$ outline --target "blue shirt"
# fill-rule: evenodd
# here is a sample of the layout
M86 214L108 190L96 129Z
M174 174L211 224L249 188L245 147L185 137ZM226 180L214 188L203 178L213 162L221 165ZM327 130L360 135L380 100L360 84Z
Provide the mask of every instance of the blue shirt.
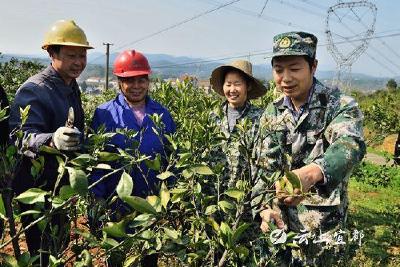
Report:
M74 125L83 133L84 127L84 113L81 102L81 97L78 85L74 78L68 86L64 81L58 72L50 65L45 69L28 79L18 90L10 110L9 124L10 130L20 127L21 123L20 113L20 109L30 105L28 117L22 128L23 134L23 138L21 146L21 151L25 156L17 169L16 177L13 181L14 192L17 194L21 193L30 188L36 187L40 187L45 190L53 190L58 174L58 162L55 155L40 152L40 147L44 145L49 145L54 132L60 127L65 126L68 116L68 111L71 106L74 110ZM32 165L31 158L35 158L40 155L44 157L44 165L42 174L34 178L31 172ZM68 184L66 176L60 181L60 186Z
M137 121L131 109L121 93L116 98L99 106L95 111L92 123L92 130L97 131L101 125L104 125L106 132L115 132L116 130L126 128L140 133L131 139L121 134L117 134L110 140L110 144L122 149L133 148L135 143L141 155L145 155L150 156L153 160L159 153L162 159L162 165L166 166L167 162L165 156L167 152L167 148L163 145L168 143L163 134L171 134L175 132L176 128L175 124L168 110L160 104L147 96L146 98L145 113L146 113L141 126ZM134 184L133 195L143 197L157 193L159 179L155 176L159 173L149 169L144 163L140 164L141 172L137 167L133 167L130 175L132 176ZM98 197L107 198L113 194L120 178L121 172L107 178L92 189L93 193ZM160 134L161 138L155 134L152 128L155 126L149 115L157 114L162 115L162 121L165 127ZM95 172L91 177L92 182L99 180L104 174L104 172Z

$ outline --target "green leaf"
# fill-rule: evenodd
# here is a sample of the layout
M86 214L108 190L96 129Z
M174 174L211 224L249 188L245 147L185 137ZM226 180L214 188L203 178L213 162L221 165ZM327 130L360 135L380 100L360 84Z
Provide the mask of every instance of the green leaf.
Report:
M176 240L179 238L179 233L175 230L164 227L165 228L163 228L166 235L171 239L175 241Z
M118 246L120 244L114 239L110 238L107 238L103 239L103 241L101 245L103 246L101 247L107 249Z
M249 255L249 249L242 245L238 246L234 248L235 253L237 253L242 260L247 258Z
M19 108L20 112L21 124L21 126L25 124L28 117L29 112L30 108L30 105L27 105L24 109L21 107Z
M221 222L220 228L219 228L221 233L225 235L226 236L231 236L232 234L232 230L228 224L224 222Z
M206 208L205 213L206 215L210 215L216 212L218 207L217 205L211 205Z
M173 188L171 191L172 194L182 194L187 192L189 190L186 188Z
M99 161L109 162L111 161L115 161L121 158L122 157L118 154L104 151L100 151L98 155Z
M41 172L43 166L42 166L41 162L37 161L39 160L32 159L31 161L32 165L31 170L31 175L33 171L34 174L35 172L34 178L36 175L36 174L40 173L40 170Z
M150 240L150 239L154 238L154 233L153 231L149 229L150 230L147 230L143 232L142 233L140 236L142 238L146 240Z
M181 161L185 161L192 157L192 153L186 152L187 153L182 153L178 154L180 158Z
M224 222L221 222L220 229L220 234L222 238L223 242L222 244L227 247L230 248L232 248L233 245L232 240L232 230L228 224Z
M159 171L161 166L161 159L160 154L156 154L158 155L153 159L155 160L151 160L147 159L144 161L147 167L155 171Z
M23 255L22 253L18 259L18 266L21 267L29 266L30 260L31 259L30 254L29 252L24 252Z
M234 198L238 201L243 198L244 194L244 192L240 190L234 189L230 189L228 190L224 193L230 197Z
M155 209L144 199L136 196L126 196L122 198L121 199L134 209L142 213L148 213L156 215L157 213Z
M6 119L7 117L8 119L7 112L8 107L7 107L3 109L0 109L0 122Z
M164 183L162 183L160 191L160 197L162 206L166 209L167 209L167 205L170 200L170 193L168 189Z
M95 158L92 156L88 154L82 154L70 161L70 163L76 166L84 166L91 163L95 161Z
M70 167L66 167L68 171L69 175L69 180L71 188L77 193L82 196L86 195L88 191L88 181L87 176L85 172L81 170L72 168Z
M195 166L190 169L195 173L196 173L200 175L212 175L214 174L212 170L207 166L205 165L197 165L199 166Z
M302 184L300 178L295 173L291 171L285 170L285 176L289 182L290 182L293 187L293 189L300 189L302 193L303 192L302 188Z
M55 148L48 146L42 145L44 146L41 146L39 150L41 151L39 152L42 152L50 154L61 155L61 152Z
M124 171L121 176L118 184L116 188L116 191L118 195L121 199L126 196L130 196L132 194L133 186L133 180L132 178L129 174Z
M176 151L177 149L177 145L175 141L173 140L172 136L171 136L167 134L163 135L165 136L171 145L173 149L173 151Z
M60 188L59 197L64 200L67 200L75 194L75 192L70 185L65 185Z
M45 196L50 194L48 192L38 188L31 188L26 191L22 193L18 196L15 199L21 202L22 203L26 204L43 203L45 202Z
M2 264L6 267L19 267L18 263L16 258L10 255L3 253L0 252L0 259L2 259Z
M123 267L125 267L136 266L139 262L142 256L140 254L138 255L128 256L125 260L123 264Z
M215 220L214 218L210 217L208 218L207 219L207 223L212 226L215 232L218 232L220 228L218 224Z
M93 266L92 257L88 250L84 249L79 256L78 259L82 259L80 261L76 261L74 264L74 267L91 267Z
M182 176L187 179L191 178L193 176L193 172L191 170L185 169L182 171Z
M101 163L97 165L93 168L100 169L110 170L111 168L112 167L108 164Z
M224 212L227 212L227 210L233 210L235 207L235 205L230 202L223 200L224 201L220 201L219 200L218 205Z
M52 255L50 255L49 258L49 265L50 267L54 267L58 266L62 263L62 259L58 259Z
M130 227L138 227L138 226L142 227L146 227L150 225L154 222L156 221L156 217L154 215L150 214L141 214L139 215L133 219L134 220L130 223Z
M14 157L14 156L17 152L18 151L16 147L17 146L12 145L9 145L6 150L6 154L7 158L10 158Z
M41 214L41 212L37 210L29 210L24 212L23 212L19 214L20 217L28 215L39 214Z
M59 197L55 196L57 197L55 197L51 199L52 205L52 207L57 208L61 206L64 202L64 200Z
M234 232L232 236L232 243L235 244L241 237L244 231L248 229L250 225L249 223L244 223L240 225Z
M200 183L196 183L196 186L195 184L193 190L195 194L200 194L202 190L202 187Z
M286 243L285 245L289 247L296 248L300 248L300 246L296 243Z
M108 222L104 228L103 229L104 232L113 237L120 238L125 237L127 236L125 228L126 228L126 221L124 220L121 221L116 223L112 222Z
M161 204L161 200L160 197L156 196L157 195L153 195L151 196L147 196L146 199L149 204L154 207L154 208L157 212L161 212L162 208Z
M166 171L162 173L157 175L157 178L161 180L164 180L172 176L174 176L174 175L173 173L169 171Z
M172 195L171 200L172 203L176 203L180 201L183 196L188 192L188 189L186 188L175 188L169 191Z
M292 184L290 182L286 182L285 185L285 190L291 195L293 195L294 191Z
M2 194L0 194L0 218L4 220L6 219L6 213L5 206L3 200Z
M281 190L284 190L286 183L285 179L283 178L282 177L279 181L280 186Z
M179 158L178 165L180 165L180 166L184 164L188 159L192 157L192 153L180 153L182 154L178 154Z

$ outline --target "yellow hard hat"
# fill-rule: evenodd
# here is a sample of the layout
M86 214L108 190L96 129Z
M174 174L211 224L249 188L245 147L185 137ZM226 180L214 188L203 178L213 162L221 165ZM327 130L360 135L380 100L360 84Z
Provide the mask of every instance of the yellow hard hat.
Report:
M92 49L88 42L85 34L83 30L78 26L76 24L73 20L60 20L55 23L45 35L44 42L41 49L47 50L47 47L51 45L56 45L73 46L84 47L88 49Z

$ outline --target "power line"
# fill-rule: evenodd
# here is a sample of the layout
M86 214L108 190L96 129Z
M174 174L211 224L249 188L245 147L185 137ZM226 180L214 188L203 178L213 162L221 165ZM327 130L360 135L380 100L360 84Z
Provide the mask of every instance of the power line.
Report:
M214 1L201 0L201 1L210 3L214 5L219 3L220 5L212 9L202 13L201 14L207 14L219 9L223 7L227 7L227 9L233 10L241 14L251 16L268 21L286 26L293 27L298 27L304 29L308 28L300 25L277 18L266 16L261 16L258 13L238 7L227 6L239 1L233 1L226 3L221 3ZM200 63L211 62L219 60L230 59L249 56L249 54L244 55L220 58L216 60L211 59L210 61L196 61L196 63ZM176 27L185 23L195 19L195 17L200 17L200 13L199 15L196 16L173 25L164 29L165 31L172 28ZM139 39L133 42L140 41L146 39L163 32L162 30L151 35ZM337 43L348 43L348 37L344 37L338 34L332 32L332 33L347 41L339 42ZM383 64L375 60L375 58L369 57L380 65L383 66L387 69ZM326 33L318 30L311 30L314 32ZM96 58L91 61L92 62L102 57L102 56ZM256 52L253 56L258 54ZM304 3L307 0L303 0ZM115 50L117 50L122 47L120 47ZM394 31L396 30L391 30ZM130 43L131 44L134 42Z
M308 28L295 23L288 21L290 22L275 17L263 15L260 16L260 14L256 12L238 7L231 6L226 9L231 10L232 10L242 15L252 16L253 17L267 21L285 26L303 28L303 29L307 29ZM206 2L213 5L219 4L221 3L217 1L203 0L197 0L199 1ZM312 31L317 32L317 30L313 30L309 27L308 29Z
M268 0L266 0L261 11L259 15L260 17L262 15L266 6L268 2Z
M203 16L209 14L227 6L231 5L237 2L242 1L240 0L234 0L220 5L214 8L207 10L196 15L174 24L155 32L144 36L138 39L118 47L113 51L119 50L126 47L134 44L147 39L155 36L182 25L186 23L190 22ZM102 57L103 56L99 57L95 58L92 62Z
M227 9L235 11L243 15L253 16L254 17L275 23L280 24L284 26L294 27L298 27L298 28L310 30L310 28L304 27L300 25L277 18L272 17L263 15L261 16L255 12L241 8L237 7L228 7ZM370 58L380 65L385 67L383 68L387 69L389 68L382 63L376 60L375 58L373 59L367 54ZM207 2L211 4L218 4L218 1L200 0L199 1ZM331 33L345 40L348 38L344 37L336 33L332 32ZM316 30L311 30L311 32L318 32L324 34L326 33L324 31ZM303 12L305 9L308 14L310 11L306 9L303 8ZM279 2L283 4L283 0ZM312 12L310 12L316 14L318 13Z
M327 8L323 6L309 0L297 0L306 3L313 6L314 7L318 7L321 9L322 9L326 10ZM400 54L397 52L383 41L379 40L383 46L384 46L389 50L395 55L400 58ZM377 50L370 45L370 47L376 51L379 54L393 65L395 65L396 67L400 67L398 65L389 59L387 57ZM361 17L360 19L357 15L358 19L352 19L350 16L350 20L353 20L359 22L366 28L369 28L361 21ZM361 16L362 18L368 11L368 10ZM339 21L345 26L346 26L340 19ZM352 9L353 14L355 14L353 10Z
M398 65L385 55L379 50L378 50L374 47L370 45L369 44L370 49L374 50L377 53L388 62L399 69L400 69L400 66ZM341 20L339 22L350 32L354 34L356 33L346 24ZM391 73L396 74L396 72L386 66L381 64L385 69L390 70ZM377 60L368 53L366 53L368 56L376 62L378 62ZM360 21L359 21L362 26L367 29L368 28L365 24ZM365 38L365 40L370 40L367 38ZM333 13L336 15L337 15L335 12Z
M271 57L272 55L272 50L258 50L256 51L249 52L247 53L243 53L231 56L223 57L213 58L202 60L172 64L162 65L156 66L152 66L152 68L161 68L176 67L190 65L209 63L214 62L232 59L248 57L249 56L258 56L262 55L264 56ZM384 35L370 37L369 39L373 39L386 38L391 37L400 36L400 32L396 33ZM335 44L341 44L359 41L365 38L360 38L356 39L354 38L349 40L343 41L335 42ZM324 44L319 44L318 47L328 46L328 42ZM371 56L371 59L375 61L376 63L380 64L375 58ZM388 70L392 72L389 68ZM388 68L382 65L383 67Z
M279 1L279 3L284 4L293 8L302 10L302 11L323 17L324 16L320 14L308 9L302 8L296 5L290 4L281 0ZM400 66L390 59L380 51L373 47L374 46L368 45L372 49L392 65L400 69ZM354 34L356 33L349 27L342 20L346 15L347 17L347 13L341 17L340 17L334 12L338 19L339 24L340 23L347 29ZM297 0L311 5L314 7L318 7L321 9L327 10L328 8L325 7L309 0ZM386 69L389 70L389 68L385 65L381 63L374 58L368 53L366 53L367 56ZM390 50L396 55L399 56L395 51L384 42L380 40L381 43ZM350 18L356 22L360 22L367 30L368 27L364 24L362 23L361 18L357 16L359 18L357 19ZM347 38L336 33L332 32L331 33L337 36L346 40ZM390 69L390 72L395 74L397 73ZM355 13L352 9L348 12L353 12L354 15Z
M117 50L131 45L147 39L160 34L164 32L172 29L192 21L205 15L209 14L227 6L228 6L240 1L241 0L234 0L229 2L228 2L206 11L200 13L195 15L195 16L188 18L182 21L167 27L151 34L145 36L134 41L128 43L117 48Z
M306 13L309 14L313 14L313 15L321 17L321 16L324 17L325 15L314 11L314 10L307 9L301 6L293 4L293 3L282 1L284 0L275 0L281 4L283 4L293 8L297 10L301 10Z

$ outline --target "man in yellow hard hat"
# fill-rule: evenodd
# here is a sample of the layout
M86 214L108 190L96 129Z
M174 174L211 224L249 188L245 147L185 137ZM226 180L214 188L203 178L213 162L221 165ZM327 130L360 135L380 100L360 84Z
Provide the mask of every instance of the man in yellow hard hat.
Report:
M47 51L51 59L51 64L41 72L31 77L18 89L10 113L10 130L21 126L20 109L30 105L29 113L26 121L22 126L23 135L21 147L21 152L24 156L16 175L13 187L16 193L19 194L31 188L39 187L46 191L54 191L58 173L58 164L55 156L39 151L43 145L54 147L64 153L68 153L79 150L82 139L82 133L84 129L84 117L79 88L76 80L85 68L87 61L87 49L92 49L83 30L71 20L60 20L55 23L46 34L42 48ZM42 250L41 266L47 266L49 254L56 253L62 246L67 245L69 233L65 228L67 224L63 224L63 216L53 216L50 223L43 230L36 226L26 231L26 240L31 256L39 254L38 249ZM44 168L34 177L32 173L32 159L37 159L42 156L44 160ZM22 221L24 227L34 220L31 216L23 216ZM21 210L33 209L31 203L21 204ZM65 243L54 247L54 235ZM62 177L57 189L61 186L67 184L67 177Z

